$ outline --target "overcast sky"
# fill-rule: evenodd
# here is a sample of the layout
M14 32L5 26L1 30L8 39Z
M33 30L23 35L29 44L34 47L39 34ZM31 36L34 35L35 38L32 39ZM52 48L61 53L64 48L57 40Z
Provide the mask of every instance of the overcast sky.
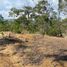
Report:
M34 3L38 3L36 2L40 0L34 0L34 2L31 0L0 0L0 14L1 14L6 18L8 18L8 14L9 10L13 7L20 8L23 6L28 4L29 5L35 6L34 5L36 4ZM48 0L52 5L53 7L57 9L57 6L58 0Z

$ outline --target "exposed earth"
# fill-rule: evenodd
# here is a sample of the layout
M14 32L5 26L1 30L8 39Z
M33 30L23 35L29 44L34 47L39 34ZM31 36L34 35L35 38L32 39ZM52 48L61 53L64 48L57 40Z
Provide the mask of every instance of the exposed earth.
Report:
M0 40L0 67L67 67L67 38L65 37L63 38L59 37L55 37L44 35L45 36L38 34L17 34L11 33L11 35L10 37L8 33L5 33L5 35L3 38L1 35Z

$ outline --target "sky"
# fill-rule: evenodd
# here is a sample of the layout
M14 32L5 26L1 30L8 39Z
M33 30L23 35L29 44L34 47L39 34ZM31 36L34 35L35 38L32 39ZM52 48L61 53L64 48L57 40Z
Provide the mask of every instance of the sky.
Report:
M9 18L8 14L9 16L9 12L12 7L21 8L25 5L29 5L32 6L30 5L34 6L39 0L34 0L34 2L31 0L0 0L0 14L2 14L5 19L8 19ZM51 5L52 3L52 8L53 6L56 10L57 8L57 6L58 0L48 0Z

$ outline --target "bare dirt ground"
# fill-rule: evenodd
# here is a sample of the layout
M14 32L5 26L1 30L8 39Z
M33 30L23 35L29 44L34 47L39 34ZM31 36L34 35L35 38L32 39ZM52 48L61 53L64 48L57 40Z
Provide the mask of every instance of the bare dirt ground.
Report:
M37 34L13 34L11 37L3 38L1 36L0 41L0 67L67 67L67 38L54 37L45 35L46 36L44 36Z

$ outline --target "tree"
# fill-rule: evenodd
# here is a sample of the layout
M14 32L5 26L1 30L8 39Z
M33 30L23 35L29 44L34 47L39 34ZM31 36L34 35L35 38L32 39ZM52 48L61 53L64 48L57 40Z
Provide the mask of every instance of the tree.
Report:
M67 32L67 18L63 19L62 21L64 28L66 34Z
M34 7L35 17L36 24L37 24L39 29L42 34L46 34L48 29L49 29L49 24L48 19L49 21L47 10L48 7L47 6L48 2L46 0L43 0L39 1L37 5Z
M32 23L31 19L32 21L31 16L31 14L33 10L32 11L32 7L28 6L24 6L24 7L25 8L21 9L12 8L10 13L12 14L10 14L11 16L14 15L18 16L18 17L15 21L19 23L22 27L22 28L28 30L29 32L31 28L30 27L28 27L32 25L31 21ZM29 30L29 28L30 28L30 29Z
M51 6L48 2L47 0L42 0L38 1L38 2L35 6L34 8L33 6L33 8L29 6L25 6L21 9L12 8L10 13L12 14L10 15L13 15L18 18L15 19L15 23L16 21L19 25L20 26L21 24L22 28L23 29L24 29L30 32L30 33L33 32L33 33L36 32L42 33L44 35L45 34L57 36L62 36L63 32L63 25L60 15L62 11L65 7L64 5L63 7L63 2L60 0L58 0L58 15L57 12L54 11L53 7L51 7Z
M0 23L4 23L4 19L2 15L0 15Z
M66 7L65 1L67 0L58 0L58 26L59 32L59 36L63 36L62 33L63 35L62 25L61 21L62 23L61 16L61 12L64 12L65 14L65 10L64 10ZM64 4L65 4L65 5L64 6Z
M26 17L29 21L30 17L30 13L32 13L32 10L33 8L29 6L25 6L24 9L24 15L28 17Z
M5 26L6 27L3 16L1 14L0 16L0 31L5 31L6 30Z

